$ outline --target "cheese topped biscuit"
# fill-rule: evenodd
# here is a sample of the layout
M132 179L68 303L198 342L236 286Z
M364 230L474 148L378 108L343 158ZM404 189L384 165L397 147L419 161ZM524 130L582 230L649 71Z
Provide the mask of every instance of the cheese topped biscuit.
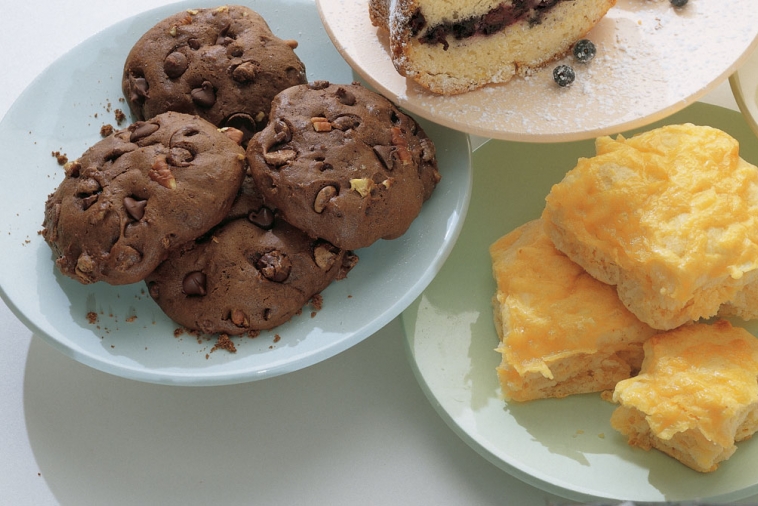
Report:
M642 320L658 329L670 329L691 321L716 315L721 305L734 299L745 286L758 280L758 168L739 157L739 142L721 130L710 127L684 124L666 126L629 138L600 137L596 142L596 156L582 159L548 195L543 215L549 235L557 247L599 280L617 286L619 296L626 306ZM755 310L746 307L740 316L753 317Z
M544 232L542 221L535 220L498 239L490 249L498 292L493 300L496 326L501 339L498 350L502 355L502 362L497 371L505 398L520 401L612 389L617 382L639 369L642 358L642 343L656 331L640 321L621 304L613 288L596 280L555 248Z
M639 376L618 382L612 399L620 405L611 417L611 425L629 438L629 444L647 449L654 447L670 455L696 470L706 472L715 470L720 462L730 457L736 449L735 442L749 438L758 428L758 339L742 328L734 327L726 320L720 320L713 324L691 324L653 337L644 345L645 357Z

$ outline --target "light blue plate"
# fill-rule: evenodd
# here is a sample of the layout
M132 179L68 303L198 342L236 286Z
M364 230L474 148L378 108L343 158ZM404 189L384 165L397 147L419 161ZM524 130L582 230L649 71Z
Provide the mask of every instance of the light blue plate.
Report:
M216 339L199 339L186 334L174 337L176 326L149 297L142 283L117 287L100 283L86 286L60 275L54 267L51 251L39 234L46 198L63 179L63 170L50 154L58 150L73 159L99 140L101 124L115 124L114 109L127 110L120 88L121 72L127 53L142 34L160 20L184 9L202 7L204 2L183 2L144 13L108 28L73 49L44 71L20 97L0 123L0 201L5 212L0 227L0 294L14 313L37 335L71 357L94 368L123 377L154 383L185 385L215 385L245 382L287 373L322 361L365 339L401 313L431 281L447 257L459 233L469 202L472 183L470 146L466 135L421 121L437 146L442 181L408 232L397 240L380 242L357 252L361 260L345 280L336 282L323 292L323 308L312 317L309 307L291 321L256 338L235 338L237 352L211 351ZM246 4L264 16L277 36L298 41L297 53L307 66L308 79L347 83L356 79L325 33L313 2L306 0L252 0ZM90 323L86 314L95 312L98 322Z

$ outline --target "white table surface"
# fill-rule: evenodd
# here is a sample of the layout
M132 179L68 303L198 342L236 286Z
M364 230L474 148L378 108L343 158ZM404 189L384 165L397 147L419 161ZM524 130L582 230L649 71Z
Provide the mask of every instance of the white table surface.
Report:
M406 358L400 322L396 320L361 344L323 363L289 375L243 385L206 388L156 386L113 377L74 362L33 335L0 303L3 350L0 354L0 504L25 505L151 504L170 505L217 504L522 505L541 505L562 501L510 477L466 446L437 415L418 386ZM98 31L122 19L169 2L164 0L132 0L125 2L0 0L0 118L35 77L58 57ZM704 100L737 109L726 82Z

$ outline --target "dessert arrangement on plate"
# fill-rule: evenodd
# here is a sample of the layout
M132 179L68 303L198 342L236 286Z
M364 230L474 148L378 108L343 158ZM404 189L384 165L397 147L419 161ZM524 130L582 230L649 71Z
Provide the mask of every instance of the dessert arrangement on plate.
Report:
M425 237L413 228L427 226L430 204L456 197L440 248L401 304L383 310L392 319L429 285L458 237L468 206L468 188L441 191L448 176L466 184L470 179L441 170L451 151L437 127L520 142L594 139L595 154L577 157L545 193L542 211L488 244L495 294L486 312L499 340L488 344L499 363L485 373L498 382L498 403L514 411L546 400L594 394L614 408L607 421L630 446L659 451L700 473L715 474L758 429L758 339L734 321L758 318L758 167L741 156L740 143L726 131L704 124L672 123L626 136L619 132L666 117L706 91L735 68L758 40L757 24L746 16L716 52L720 61L693 86L654 102L648 82L666 81L682 68L648 50L648 43L696 40L714 5L694 0L491 0L483 2L416 0L318 0L319 13L333 44L365 82L314 79L297 53L301 42L279 37L255 8L232 5L188 8L167 16L139 36L122 63L121 90L132 120L128 126L101 129L103 137L63 164L63 175L38 211L48 255L39 262L56 270L56 284L107 285L117 299L120 287L137 285L172 323L176 335L216 336L215 350L238 351L233 336L255 337L302 319L310 304L312 319L326 304L321 294L332 286L350 284L367 257L372 268L388 260L377 247L418 234L405 255L412 257ZM266 349L252 353L260 363L229 382L267 373ZM83 361L98 362L70 344L60 344ZM359 278L363 284L391 272L378 269ZM645 75L636 74L642 57L652 57ZM730 23L741 11L723 7ZM123 373L135 364L121 363L114 369ZM419 372L427 393L436 391ZM419 311L423 294L407 312ZM454 145L469 156L468 143ZM420 323L406 333L424 333ZM373 331L387 319L375 318ZM690 66L690 54L677 63Z

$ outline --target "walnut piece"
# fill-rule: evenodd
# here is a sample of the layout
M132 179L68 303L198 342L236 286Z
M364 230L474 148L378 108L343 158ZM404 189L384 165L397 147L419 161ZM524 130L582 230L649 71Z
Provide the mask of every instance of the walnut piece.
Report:
M176 181L172 173L166 160L166 155L158 155L156 158L148 174L150 178L166 188L173 190L176 188Z

